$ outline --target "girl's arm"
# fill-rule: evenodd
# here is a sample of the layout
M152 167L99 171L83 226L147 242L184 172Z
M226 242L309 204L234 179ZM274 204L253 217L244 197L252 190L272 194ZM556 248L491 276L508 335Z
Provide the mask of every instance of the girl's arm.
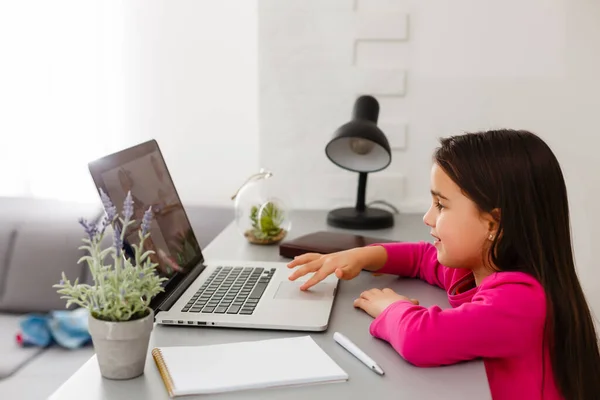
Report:
M432 244L424 242L413 243L409 242L403 243L390 243L376 244L371 246L380 246L384 248L387 254L387 258L384 262L384 266L376 271L382 273L394 274L405 277L418 278L446 290L450 285L450 274L447 274L448 268L440 264L437 259L437 251Z
M408 301L398 301L386 308L371 324L370 333L374 336L388 341L403 358L415 365L424 367L446 365L482 357L496 358L513 356L523 352L539 339L545 322L545 295L542 287L534 278L519 272L500 272L485 279L470 303L465 303L456 308L443 310L436 306L428 308L417 306Z

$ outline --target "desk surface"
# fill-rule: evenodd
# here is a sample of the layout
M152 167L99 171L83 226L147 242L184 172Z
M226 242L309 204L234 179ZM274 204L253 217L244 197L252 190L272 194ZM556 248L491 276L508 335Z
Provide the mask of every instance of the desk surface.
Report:
M375 276L365 271L352 281L341 281L327 332L309 333L319 345L350 375L347 382L288 388L247 391L189 398L241 399L330 399L334 398L355 399L458 399L491 399L483 362L475 361L438 368L417 368L404 361L387 342L372 337L368 330L372 318L362 311L353 307L353 300L364 290L374 287L389 287L402 294L418 299L423 306L437 305L443 308L449 307L446 294L441 290L417 280L403 279L388 275ZM144 374L137 378L125 381L112 381L101 377L95 355L90 359L51 396L52 400L65 399L168 399L167 394L152 357L148 355ZM306 335L301 332L289 332L178 326L155 326L150 341L149 350L156 346L199 345ZM205 259L231 259L269 261L281 261L277 246L258 246L247 243L233 222L204 250ZM395 227L384 230L359 232L365 235L407 241L431 240L420 215L397 215ZM320 230L341 230L326 226L325 211L296 211L289 238ZM379 376L367 368L333 340L335 330L344 333L377 362L385 372L385 376ZM201 230L201 221L191 220L195 230Z

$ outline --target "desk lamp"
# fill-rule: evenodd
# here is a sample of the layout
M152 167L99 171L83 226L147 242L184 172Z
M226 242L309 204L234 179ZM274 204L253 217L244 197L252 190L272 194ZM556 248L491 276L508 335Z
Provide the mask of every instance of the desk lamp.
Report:
M391 151L389 143L385 135L377 126L379 111L379 104L373 96L364 95L359 97L355 102L353 110L352 120L338 128L327 145L325 151L328 158L335 164L344 169L359 173L356 203L355 207L339 208L330 211L327 216L327 223L332 226L347 229L367 230L388 228L394 225L393 214L385 210L366 207L365 201L367 177L368 173L383 170L391 163Z

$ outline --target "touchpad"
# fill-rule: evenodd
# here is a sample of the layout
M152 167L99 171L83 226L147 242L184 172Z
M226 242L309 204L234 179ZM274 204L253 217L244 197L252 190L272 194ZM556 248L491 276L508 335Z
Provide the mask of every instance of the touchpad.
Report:
M274 296L275 299L300 300L322 300L330 298L334 295L335 284L331 283L325 283L323 282L319 283L305 291L300 290L300 287L304 282L281 281L277 290Z

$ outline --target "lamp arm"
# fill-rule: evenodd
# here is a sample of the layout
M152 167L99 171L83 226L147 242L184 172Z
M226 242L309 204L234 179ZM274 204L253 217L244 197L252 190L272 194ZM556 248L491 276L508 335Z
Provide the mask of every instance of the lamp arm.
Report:
M355 207L358 212L364 212L366 208L365 201L366 194L367 174L366 172L360 172L359 175L357 194L356 205Z

